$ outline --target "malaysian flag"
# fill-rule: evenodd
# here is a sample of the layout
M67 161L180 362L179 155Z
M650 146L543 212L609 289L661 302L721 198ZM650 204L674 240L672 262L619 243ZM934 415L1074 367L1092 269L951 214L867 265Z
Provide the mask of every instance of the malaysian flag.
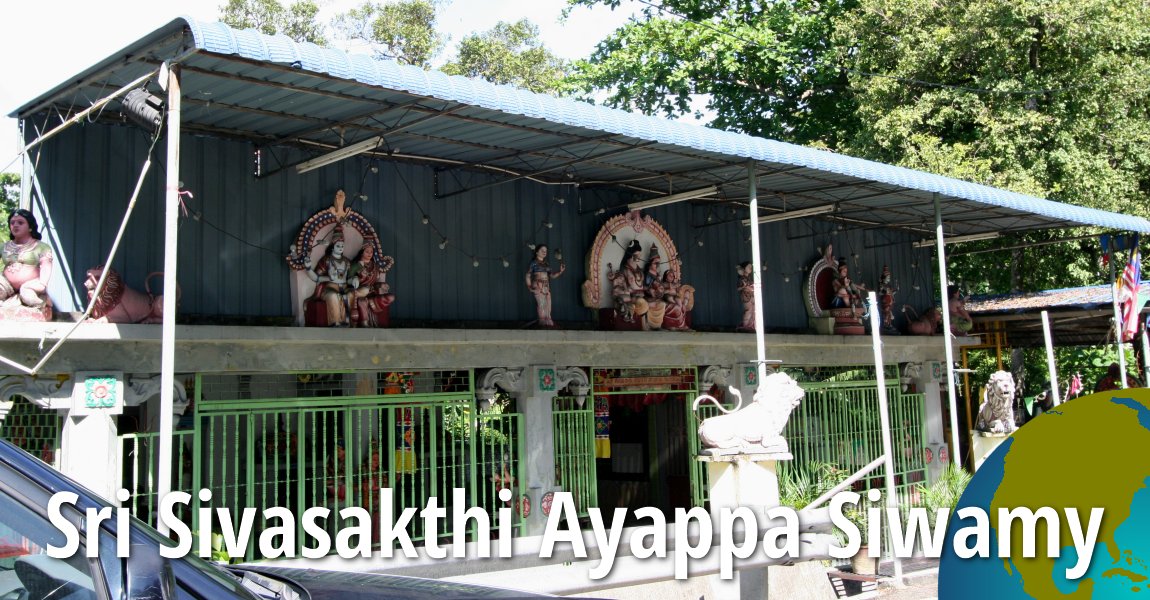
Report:
M1133 341L1138 331L1139 321L1138 317L1146 298L1140 297L1141 261L1137 237L1135 237L1133 248L1128 262L1118 283L1118 296L1121 319L1121 341L1126 342Z
M1083 388L1083 384L1079 373L1075 373L1069 384L1067 396L1070 397L1076 396L1082 392Z

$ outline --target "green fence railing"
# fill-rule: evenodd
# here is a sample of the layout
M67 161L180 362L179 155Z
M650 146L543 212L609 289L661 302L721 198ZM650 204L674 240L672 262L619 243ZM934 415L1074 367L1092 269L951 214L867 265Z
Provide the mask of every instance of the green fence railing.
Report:
M56 410L43 408L29 401L22 396L15 396L12 406L7 415L0 423L0 436L47 463L55 465L58 454L62 424L62 418Z
M829 463L850 474L882 454L880 415L874 367L861 366L835 369L784 368L804 389L805 395L801 403L792 413L784 434L794 459L779 464L780 474L793 466L817 463ZM923 453L925 442L923 396L919 394L903 394L897 382L897 365L887 365L884 372L888 376L887 395L890 411L894 472L900 507L909 507L918 504L917 485L925 481L926 468ZM702 507L708 499L708 481L704 463L697 463L692 471L692 491L695 504ZM860 489L875 487L882 488L885 471L881 466L855 485ZM713 404L704 403L697 412L700 419L720 412ZM696 453L701 450L696 432L690 431L690 442ZM725 406L732 408L734 403L728 398Z
M156 478L158 473L159 453L159 433L129 433L120 435L121 449L122 480L124 487L132 493L127 505L132 515L153 525L157 523L158 503ZM180 491L192 494L198 489L193 484L192 475L194 430L173 431L172 447L171 491ZM192 522L190 514L179 515L189 526Z
M464 509L479 508L488 514L493 538L508 525L520 533L525 520L514 510L511 524L498 522L498 509L513 506L525 489L523 417L505 404L476 410L470 372L446 371L421 373L347 373L197 376L194 429L177 433L178 489L211 491L211 498L202 508L225 508L237 520L245 509L285 508L298 517L314 506L331 510L329 518L319 521L333 540L343 528L361 523L339 517L341 509L361 506L369 516L373 545L378 545L382 487L392 493L394 520L407 508L423 509L432 497L451 514L456 487L463 490ZM154 472L153 434L124 435L126 477L142 515L155 510L150 478ZM452 537L453 519L438 519L436 530L427 530L425 520L418 518L411 520L406 531L413 541ZM242 557L231 555L230 560L259 560L258 539L263 530L281 525L276 518L268 522L258 517ZM198 531L201 503L196 495L186 522ZM295 555L312 542L298 519ZM515 499L504 504L497 496L500 488L511 488ZM469 539L475 532L476 522L468 519ZM219 521L212 521L211 531L223 530Z
M579 516L587 516L587 509L596 506L598 497L595 455L595 432L594 413L591 399L587 397L581 407L574 397L560 397L555 398L552 411L553 429L553 449L556 471L556 485L571 493Z

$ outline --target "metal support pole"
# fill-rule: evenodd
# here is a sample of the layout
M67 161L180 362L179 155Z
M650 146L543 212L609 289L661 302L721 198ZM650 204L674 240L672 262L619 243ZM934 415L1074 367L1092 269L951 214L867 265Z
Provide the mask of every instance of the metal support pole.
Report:
M1052 400L1055 407L1061 403L1055 361L1048 311L1041 311L1047 359L1048 374L1051 387Z
M1115 265L1115 261L1117 258L1117 251L1114 256L1109 262L1110 277L1112 293L1112 304L1116 351L1118 356L1117 361L1121 369L1120 379L1122 390L1128 387L1126 376L1126 370L1124 350L1124 345L1122 339L1122 323L1118 292L1118 283L1116 278Z
M884 459L886 504L888 508L898 508L898 500L895 486L891 426L886 388L880 333L880 323L877 296L876 291L868 291L868 298L871 326L872 343L877 381L881 431ZM903 576L900 558L896 554L892 553L895 586L903 585Z
M1144 325L1141 336L1143 363L1142 367L1143 371L1143 375L1142 382L1144 386L1150 387L1150 337Z
M757 381L762 382L767 378L764 327L764 318L761 280L762 276L758 216L757 179L756 164L753 160L748 165L748 190L750 205L750 222L752 253L754 304L756 325Z
M933 196L935 218L936 242L940 282L940 290L946 362L947 384L950 413L952 453L953 461L957 467L961 467L962 456L960 450L958 430L957 403L957 394L954 370L954 357L949 309L949 301L947 293L948 281L946 266L944 237L939 196L936 191Z
M178 67L170 66L168 70L167 144L165 202L165 232L161 366L158 469L157 482L157 498L160 502L171 490L174 376L176 299L178 218L179 213L181 101L181 92ZM156 528L164 535L168 535L168 528L164 522L157 520Z

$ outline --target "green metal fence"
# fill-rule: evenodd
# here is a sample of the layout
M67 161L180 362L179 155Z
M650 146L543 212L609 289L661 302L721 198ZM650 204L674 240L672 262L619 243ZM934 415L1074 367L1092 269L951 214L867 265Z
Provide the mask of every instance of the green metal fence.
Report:
M159 433L131 433L121 435L121 457L123 486L133 493L127 504L133 516L155 525L158 506L156 478L158 471ZM192 476L194 432L189 430L173 432L171 490L194 494ZM185 515L186 521L190 523L190 515Z
M361 523L338 516L341 509L361 506L370 517L373 545L379 545L380 488L391 490L394 520L407 508L423 509L434 496L449 518L438 520L438 530L428 531L422 518L413 519L406 530L413 541L452 536L453 488L464 489L463 509L478 507L487 512L494 537L501 527L523 528L523 520L514 511L511 524L498 522L498 490L508 486L518 498L526 466L521 460L524 440L523 417L504 404L477 411L469 371L440 371L419 373L359 373L204 375L197 377L194 430L178 433L189 441L179 444L192 458L187 490L209 489L212 498L203 507L224 508L237 520L245 508L285 507L298 517L313 506L331 509L331 516L320 522L332 539L343 528ZM261 532L280 523L257 518L244 556L230 559L260 559L257 542ZM124 436L124 445L137 450L124 456L145 456L151 434ZM126 478L136 490L144 511L151 510L147 480ZM295 552L313 543L298 521ZM189 524L198 531L199 510L191 510ZM474 533L476 522L468 520L469 533ZM214 532L223 529L217 520L211 527Z
M556 485L571 493L579 516L587 516L587 509L597 505L598 498L594 440L594 413L591 399L585 399L582 406L575 397L556 397L553 404L552 418L553 422L553 449L556 471Z
M59 448L62 418L57 411L43 408L29 401L22 396L15 396L10 410L5 418L0 421L0 436L33 455L38 457L46 463L54 465Z
M806 394L792 414L784 433L794 460L780 463L780 473L791 466L822 462L836 465L849 474L883 454L876 375L873 367L860 366L847 368L783 368L785 372L798 381ZM886 387L891 420L894 472L900 507L916 506L918 500L916 486L925 481L926 468L923 453L925 441L923 396L919 394L903 394L898 384L897 365L887 365L883 371L889 383ZM697 463L692 473L692 490L695 503L701 507L708 499L708 483L705 465ZM857 488L882 487L885 470L880 466L857 484ZM701 419L719 413L718 409L708 402L696 412ZM696 433L692 430L690 441L697 454L701 449ZM733 399L728 398L724 405L733 407Z

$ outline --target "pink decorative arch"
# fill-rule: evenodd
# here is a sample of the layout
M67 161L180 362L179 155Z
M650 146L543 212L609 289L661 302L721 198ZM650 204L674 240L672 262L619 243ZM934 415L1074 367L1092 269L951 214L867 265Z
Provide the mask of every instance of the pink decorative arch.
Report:
M652 245L656 246L664 260L660 275L672 269L677 275L681 275L681 261L675 245L665 230L650 215L640 215L639 211L631 211L608 220L599 231L588 253L586 262L587 278L582 285L582 298L584 306L592 309L613 308L608 272L611 268L619 269L622 264L626 247L633 240L639 240L645 252Z

